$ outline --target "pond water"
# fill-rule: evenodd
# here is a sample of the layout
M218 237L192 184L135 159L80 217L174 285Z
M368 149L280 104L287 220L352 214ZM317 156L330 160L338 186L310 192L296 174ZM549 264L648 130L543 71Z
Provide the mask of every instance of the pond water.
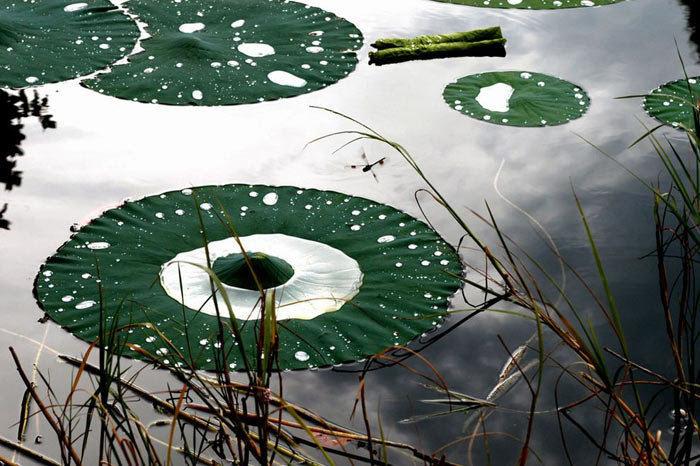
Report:
M454 206L462 210L488 244L497 242L492 231L467 213L470 208L482 213L487 200L502 228L526 250L557 274L557 262L528 220L497 195L493 182L502 163L498 186L502 194L536 218L554 239L562 254L598 289L595 268L573 199L572 186L580 198L604 260L636 360L665 372L672 364L661 343L663 336L655 284L655 262L639 258L653 248L652 197L636 180L578 137L585 137L643 177L653 181L661 169L648 143L626 149L644 131L640 124L653 125L637 99L615 100L618 96L643 93L682 76L674 38L690 75L699 75L697 33L689 27L697 23L698 7L689 0L631 0L610 6L553 11L492 10L420 0L352 1L315 0L307 2L350 20L366 37L356 71L328 88L298 97L249 105L199 108L141 104L100 95L72 81L38 87L57 128L44 130L37 118L24 118L22 152L15 162L22 179L0 194L0 210L7 229L0 229L0 294L3 314L0 342L15 346L26 368L36 361L55 380L68 382L70 370L45 349L38 357L36 345L16 335L44 340L58 352L79 355L88 347L52 322L38 323L41 313L32 294L32 283L41 263L69 238L71 224L82 224L123 200L198 185L237 183L288 185L339 191L376 200L423 218L413 193L425 186L397 154L378 144L360 143L333 154L342 139L304 146L318 136L354 128L350 122L310 106L324 106L355 117L408 149L427 175ZM443 103L442 90L448 83L471 73L524 70L552 75L582 85L592 102L585 116L562 126L539 128L501 127L461 115ZM493 385L506 356L497 335L512 349L524 343L534 330L527 322L505 315L482 313L424 352L453 390L484 398ZM458 414L415 424L398 424L398 420L434 409L417 401L435 395L419 386L420 379L404 369L394 368L369 374L367 406L379 413L387 436L432 451L459 437L465 417ZM377 67L367 65L368 44L379 37L404 37L472 29L500 25L507 40L507 57L441 59ZM332 420L364 431L360 417L349 420L357 388L356 366L341 369L284 373L284 397ZM502 404L509 409L489 417L489 431L505 433L491 439L493 464L514 464L520 448L506 434L521 437L525 431L529 396L521 385ZM23 391L9 353L1 358L0 434L13 439ZM565 464L555 415L538 416L531 446L544 464ZM423 196L425 212L441 236L456 245L461 231L448 216ZM487 464L481 439L472 448L465 440L447 451L449 460L464 463L471 452L475 464ZM579 437L570 452L576 464L592 464L598 451ZM582 291L573 286L570 292L605 334L605 326ZM144 373L138 381L153 391L167 389L160 373ZM371 161L387 158L370 173L349 166L363 164L362 152ZM541 399L541 410L554 407L552 384ZM666 129L667 136L682 145L682 134ZM581 415L591 425L596 425L596 411ZM481 265L484 259L465 250L465 257ZM35 448L51 453L52 441ZM47 425L40 426L44 438L52 437Z

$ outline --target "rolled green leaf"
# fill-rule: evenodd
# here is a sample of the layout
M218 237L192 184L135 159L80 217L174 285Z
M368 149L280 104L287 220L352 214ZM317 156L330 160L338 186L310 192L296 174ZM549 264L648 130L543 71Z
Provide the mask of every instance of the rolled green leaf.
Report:
M457 32L448 34L426 35L410 39L394 38L382 38L370 45L379 50L391 48L415 47L442 43L457 42L476 42L503 38L501 28L497 26L493 27L462 32Z
M369 53L369 64L382 65L403 62L413 60L424 60L438 58L469 56L495 56L504 57L506 54L505 48L506 38L495 39L476 42L451 42L413 47L401 47L391 48Z

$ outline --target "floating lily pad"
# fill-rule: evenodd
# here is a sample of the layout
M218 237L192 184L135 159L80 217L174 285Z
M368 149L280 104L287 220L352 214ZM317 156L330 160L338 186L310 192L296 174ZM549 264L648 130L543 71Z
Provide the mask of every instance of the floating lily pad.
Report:
M0 87L21 87L61 81L85 75L106 67L131 51L139 36L137 25L107 0L47 0L35 1L9 0L0 5Z
M127 8L146 24L147 32L153 36L141 43L145 51L129 57L129 64L117 66L111 71L84 83L87 87L112 96L144 102L185 105L225 105L251 103L294 96L318 90L338 81L354 70L358 59L354 51L362 45L362 34L353 24L321 9L290 1L272 0L130 0Z
M650 95L645 98L644 105L649 115L659 120L664 123L677 127L682 126L693 131L695 126L692 105L697 106L700 99L700 77L694 77L687 80L683 79L667 83L652 91Z
M246 267L241 267L240 249L223 223L217 201L221 201L254 264L258 277L276 290L280 338L279 362L282 368L295 369L330 365L362 359L394 344L405 344L439 324L440 318L423 318L446 310L449 298L460 286L461 263L454 249L424 223L394 208L369 200L335 192L287 187L228 185L187 189L144 198L110 210L81 229L43 265L36 279L35 293L42 308L57 322L87 342L97 339L99 328L98 260L107 325L152 322L199 368L214 369L217 320L207 273L187 262L206 264L195 199L203 216L212 268L220 275L243 333L245 351L253 358L259 316L258 293L245 277ZM137 328L123 334L126 342L137 344L171 364L181 364L152 330ZM243 368L240 354L232 349L229 362L233 369ZM219 294L217 304L222 311L226 306ZM130 350L125 354L140 357Z
M588 96L579 86L552 76L533 72L509 71L477 74L463 77L448 85L443 92L443 96L448 105L459 112L472 117L500 125L537 127L559 125L582 116L590 104Z
M547 9L558 9L588 7L607 5L619 3L626 0L434 0L441 2L488 8L523 9L530 9L534 10Z

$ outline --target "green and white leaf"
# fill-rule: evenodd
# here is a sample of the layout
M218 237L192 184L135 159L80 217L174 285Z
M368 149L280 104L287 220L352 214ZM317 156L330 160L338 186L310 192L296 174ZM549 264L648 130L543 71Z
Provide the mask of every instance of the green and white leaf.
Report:
M233 240L218 204L219 200L232 221L242 242L256 240L254 249L272 248L276 257L293 265L296 274L276 290L280 366L284 369L298 369L343 363L363 359L397 343L403 345L441 323L439 318L428 317L447 309L449 297L459 289L462 264L454 249L424 223L400 211L377 202L340 193L290 187L227 185L195 188L146 197L109 210L76 233L42 267L36 279L35 292L40 305L50 317L86 342L98 338L100 297L97 276L98 263L103 291L102 305L108 326L152 322L197 368L215 369L217 314L211 311L212 298L202 256L183 256L203 247L198 211L202 214L212 261L216 269L216 246ZM241 333L245 352L255 361L257 330L256 291L232 287L225 289ZM181 364L154 333L146 328L135 328L122 334L121 343L136 344L173 365ZM290 292L293 285L318 282L325 294L310 300L296 298L305 292ZM301 277L302 266L295 265L294 256L307 257L306 245L319 259L312 263L311 276ZM349 272L352 283L336 294L335 275ZM169 270L182 277L183 294L178 283L171 287L164 278ZM205 285L203 305L192 297L203 275ZM242 369L241 354L232 350L229 359L232 369ZM295 315L292 309L306 309L319 302L320 313ZM188 266L186 257L199 257L200 268ZM228 320L227 304L221 300L220 311ZM128 356L141 357L136 352L126 351ZM352 273L355 262L360 278Z
M545 74L523 71L508 71L506 72L491 72L465 76L450 84L444 89L443 98L450 107L465 115L494 124L512 126L535 127L559 125L580 117L584 114L590 104L587 94L577 85Z
M653 90L644 100L644 108L651 116L661 121L674 127L683 127L691 131L695 128L693 110L693 106L698 107L700 99L700 76L696 77L692 77L687 80L683 79L667 83Z
M0 3L0 87L16 88L68 80L89 74L104 68L131 52L139 36L139 31L135 22L106 0L44 0L36 1L6 0Z
M362 45L362 34L353 24L321 9L292 1L274 0L129 0L127 10L145 24L145 30L151 37L141 42L143 51L130 57L128 63L114 67L112 71L83 83L89 88L111 96L142 102L182 105L228 105L252 103L290 97L318 90L339 81L353 71L357 63L356 50Z

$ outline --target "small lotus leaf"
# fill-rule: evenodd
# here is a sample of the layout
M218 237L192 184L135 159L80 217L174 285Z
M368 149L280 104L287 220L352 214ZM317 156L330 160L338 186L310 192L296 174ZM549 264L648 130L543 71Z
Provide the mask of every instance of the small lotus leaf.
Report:
M353 71L357 62L355 50L363 43L361 33L353 24L321 9L290 1L272 0L129 0L128 10L146 24L146 30L152 37L142 41L143 51L130 57L129 62L84 83L87 87L111 96L143 102L182 105L227 105L251 103L294 96L314 91L335 83Z
M85 75L106 67L131 51L139 36L137 24L106 0L47 0L35 1L7 0L0 7L0 86L13 88L62 81Z
M80 338L90 342L98 338L101 306L107 327L151 322L198 368L215 369L217 316L180 302L180 284L175 285L175 297L166 291L164 264L171 264L176 277L180 272L183 297L192 287L185 274L187 265L170 263L175 256L204 246L198 214L202 215L209 247L231 239L220 201L242 240L259 234L304 241L317 249L327 248L354 261L361 277L351 299L341 301L338 306L313 318L279 317L279 364L284 369L302 369L360 360L395 344L405 344L439 324L441 318L433 316L447 309L448 298L460 288L461 263L456 251L424 223L391 207L370 200L330 191L269 186L227 185L173 191L129 202L106 212L81 229L49 259L36 277L35 294L46 314ZM171 365L183 364L154 331L139 327L121 333L122 341L137 345ZM328 255L318 277L302 276L302 270L295 268L299 283L306 287L307 278L328 286L345 267ZM240 319L246 354L254 361L259 319ZM228 367L241 370L243 363L237 348L227 339ZM286 262L295 250L282 250L275 258ZM274 289L279 301L291 292L284 287ZM230 289L230 300L235 301L238 293L255 291ZM287 311L284 304L277 309L278 317ZM128 350L126 356L141 357L138 353Z
M695 128L694 117L692 107L698 108L700 104L700 76L687 79L682 79L665 84L652 91L650 95L645 98L644 105L649 115L659 120L664 123L677 127L682 126L694 132Z
M559 125L582 116L590 104L588 96L579 86L552 76L533 72L510 71L484 73L466 76L446 86L443 96L448 105L463 114L488 122L501 125L534 127Z
M528 9L532 10L549 9L559 9L589 7L608 5L618 3L626 0L433 0L435 1L479 7L490 8L515 9Z

